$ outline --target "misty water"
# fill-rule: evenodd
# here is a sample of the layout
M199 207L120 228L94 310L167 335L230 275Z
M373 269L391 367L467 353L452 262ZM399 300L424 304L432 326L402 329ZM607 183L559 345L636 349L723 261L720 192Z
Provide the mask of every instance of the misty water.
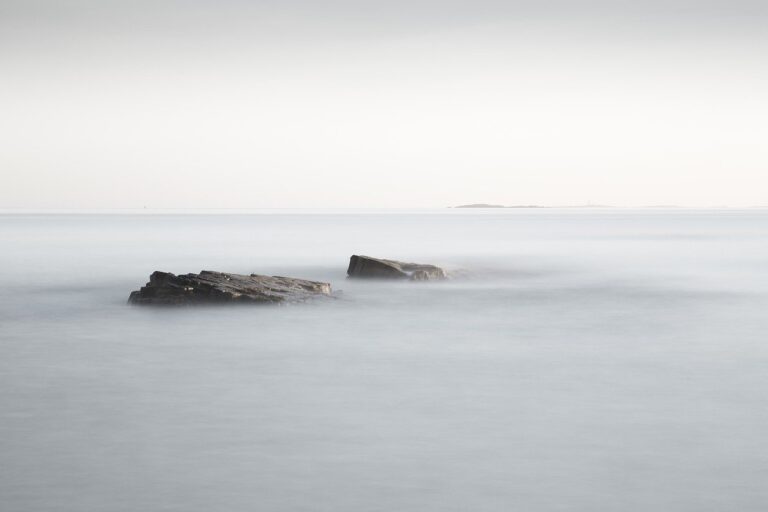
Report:
M566 209L465 211L446 210L404 212L259 212L244 214L84 215L4 214L0 220L0 510L7 511L329 511L764 511L768 501L768 210L670 210ZM153 269L185 274L203 269L300 277L332 282L337 297L284 307L146 308L125 305L129 292L143 285ZM438 264L463 271L455 280L431 283L352 281L344 278L348 259L353 253Z

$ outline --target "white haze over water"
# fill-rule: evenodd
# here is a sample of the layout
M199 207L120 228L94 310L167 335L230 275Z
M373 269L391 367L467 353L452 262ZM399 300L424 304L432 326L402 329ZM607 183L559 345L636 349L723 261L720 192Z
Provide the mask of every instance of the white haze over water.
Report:
M0 496L3 511L329 511L621 511L760 512L768 507L768 396L768 345L768 212L759 210L563 210L525 210L325 213L291 212L245 215L1 215L0 226ZM330 281L341 296L294 306L160 309L129 307L124 301L155 269L183 273L204 269L288 275ZM467 277L444 283L347 282L345 268L352 252L467 268Z

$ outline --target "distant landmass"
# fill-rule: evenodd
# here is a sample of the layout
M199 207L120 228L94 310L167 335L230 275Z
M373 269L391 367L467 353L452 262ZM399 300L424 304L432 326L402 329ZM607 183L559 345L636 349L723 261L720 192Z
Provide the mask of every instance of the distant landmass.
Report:
M556 208L558 207L535 205L512 205L510 206L480 203L462 205L451 207L454 208ZM580 205L558 206L561 208L612 208L612 206L604 205L586 204L588 205Z
M590 203L582 205L556 205L552 206L534 205L502 205L482 203L469 204L450 207L447 208L457 208L492 209L536 208L540 209L553 208L588 208L605 209L618 208L641 209L681 209L685 208L714 209L721 209L732 208L727 205L691 206L683 206L672 204L659 204L624 206L593 204ZM767 209L768 205L754 205L752 206L743 206L734 208Z
M471 204L456 206L453 208L504 208L506 207L502 205L498 205L488 204L479 203L477 204Z
M514 205L510 206L479 203L475 204L460 205L452 208L546 208L548 207L536 205Z

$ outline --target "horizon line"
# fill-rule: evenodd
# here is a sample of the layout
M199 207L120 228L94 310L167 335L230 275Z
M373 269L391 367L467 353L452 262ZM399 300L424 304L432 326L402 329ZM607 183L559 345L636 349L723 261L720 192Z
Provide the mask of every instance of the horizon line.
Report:
M456 210L469 211L486 210L552 210L556 209L593 210L742 210L768 209L768 205L735 206L727 205L694 206L670 205L621 206L609 205L559 205L555 206L539 205L460 205L456 206L430 207L211 207L207 208L193 207L129 207L61 208L38 208L16 207L6 208L0 207L0 215L15 214L79 214L98 213L155 214L180 212L191 213L219 212L224 213L267 211L401 211L426 210L433 211Z

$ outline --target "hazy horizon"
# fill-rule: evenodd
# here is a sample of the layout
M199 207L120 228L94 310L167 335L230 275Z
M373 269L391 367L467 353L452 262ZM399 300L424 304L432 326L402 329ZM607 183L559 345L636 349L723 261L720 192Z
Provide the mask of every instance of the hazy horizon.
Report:
M93 208L0 208L0 214L28 214L41 213L45 214L68 213L98 214L111 212L120 213L148 213L146 214L173 212L190 213L188 214L211 212L256 213L272 211L279 212L348 212L352 213L361 212L403 212L436 211L453 209L466 211L481 210L638 210L735 210L755 210L768 209L768 205L735 206L727 205L692 206L670 205L504 205L477 206L473 204L433 207L278 207L203 207L199 208L179 207L115 207Z
M768 63L768 3L752 1L545 2L362 2L256 1L69 2L0 0L0 65L4 71L0 94L1 173L0 208L54 209L151 208L429 208L481 202L504 204L650 206L654 205L755 207L765 205L768 186Z

